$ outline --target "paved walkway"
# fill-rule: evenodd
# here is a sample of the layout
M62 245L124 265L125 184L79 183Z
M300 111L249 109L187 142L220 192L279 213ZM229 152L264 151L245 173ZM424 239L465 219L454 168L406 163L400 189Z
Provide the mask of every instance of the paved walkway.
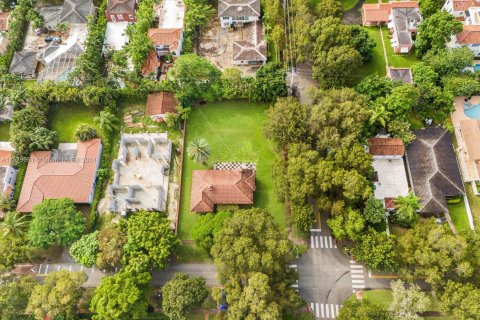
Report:
M343 19L343 23L349 25L361 25L362 23L361 9L365 1L366 0L361 0L357 2L357 3L353 8L345 12Z

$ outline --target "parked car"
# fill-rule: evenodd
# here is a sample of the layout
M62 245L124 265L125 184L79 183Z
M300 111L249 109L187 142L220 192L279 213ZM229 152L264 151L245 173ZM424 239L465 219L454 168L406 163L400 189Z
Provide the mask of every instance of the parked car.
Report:
M60 43L61 41L61 37L52 36L49 36L45 37L44 41L48 43L49 42L56 42Z

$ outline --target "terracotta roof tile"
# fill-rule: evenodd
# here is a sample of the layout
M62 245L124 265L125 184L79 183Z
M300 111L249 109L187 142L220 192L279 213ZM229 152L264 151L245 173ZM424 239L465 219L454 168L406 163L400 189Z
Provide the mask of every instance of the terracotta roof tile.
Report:
M96 177L97 163L100 159L101 139L94 139L89 141L77 143L77 149L75 161L50 161L52 151L40 151L32 152L25 176L17 208L18 212L31 212L33 207L44 199L50 198L52 199L68 197L77 203L88 203L94 182Z
M368 141L369 154L373 155L377 155L381 156L390 155L394 156L395 155L403 156L405 151L404 145L401 139L397 138L370 138Z
M107 14L112 13L116 14L117 13L135 14L136 4L136 0L108 0L107 8L106 10Z
M147 96L146 110L145 115L150 116L164 115L168 113L177 113L177 108L176 110L177 103L173 93L165 92L161 92L157 93L151 94Z
M242 170L194 170L192 177L191 211L196 212L213 212L215 204L253 204L253 195L256 188L255 183L255 171L250 169Z
M464 25L463 30L463 31L458 34L457 35L457 42L461 44L480 44L480 26L476 25Z
M151 75L149 74L156 72L157 66L158 68L161 64L158 60L157 54L156 54L155 50L151 50L153 51L150 51L142 67L142 74L145 76Z
M418 8L418 2L414 1L394 1L396 2L382 3L368 4L364 4L362 8L363 19L364 23L388 22L390 13L393 8Z
M467 11L470 7L474 7L475 5L473 0L453 0L453 3L452 1L454 11Z
M165 45L169 46L170 51L173 51L177 49L180 41L181 40L182 30L181 28L174 28L168 29L158 28L148 29L148 36L152 41L154 46Z
M9 30L9 26L8 21L10 14L9 12L0 12L0 31L7 31Z

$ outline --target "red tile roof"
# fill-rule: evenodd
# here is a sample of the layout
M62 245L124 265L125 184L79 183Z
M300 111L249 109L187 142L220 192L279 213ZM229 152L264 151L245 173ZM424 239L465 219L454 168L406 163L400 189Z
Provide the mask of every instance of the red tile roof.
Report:
M362 8L363 19L363 23L371 23L384 22L384 23L388 22L390 13L393 8L418 8L418 2L414 1L396 1L394 2L384 3L364 4Z
M93 184L96 177L97 163L100 159L101 139L94 139L89 141L77 143L77 151L75 161L50 161L52 151L40 151L32 152L25 176L20 196L17 207L17 211L22 212L31 212L34 206L45 199L71 198L76 203L87 203L89 202Z
M182 28L156 28L148 30L148 36L152 41L154 46L163 45L168 45L170 50L173 51L177 49L181 38L182 32Z
M158 58L155 50L151 50L148 55L142 67L142 75L147 76L151 74L156 72L157 66L158 68L161 64L158 60Z
M396 156L394 155L402 156L404 155L405 149L404 145L401 139L397 138L369 138L368 141L369 154L373 155L377 155L382 156L389 155Z
M8 21L10 13L8 12L0 12L0 31L7 31L9 30Z
M470 7L474 7L475 5L474 1L472 0L453 0L453 3L452 1L454 11L467 11Z
M242 170L194 170L192 177L191 206L191 211L196 212L213 212L215 204L253 204L253 195L256 188L255 181L255 171L250 169Z
M463 27L463 31L456 35L458 44L480 44L480 26L476 25L464 25Z
M164 115L168 113L177 113L177 108L176 110L177 103L173 93L165 92L161 92L157 93L151 94L147 97L146 111L145 114L148 116Z

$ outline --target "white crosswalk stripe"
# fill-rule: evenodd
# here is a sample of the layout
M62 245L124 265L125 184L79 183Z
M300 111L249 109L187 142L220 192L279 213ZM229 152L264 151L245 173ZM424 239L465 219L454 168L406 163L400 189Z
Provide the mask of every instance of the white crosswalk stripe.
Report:
M335 239L332 239L334 238L330 236L312 235L310 237L310 247L314 249L330 249L337 248L337 245Z
M361 289L365 289L365 278L364 269L363 265L359 264L355 261L354 260L350 260L351 275L352 287L352 291L355 292Z
M315 303L311 302L310 305L311 311L315 318L324 319L335 319L339 314L340 309L344 305L332 304Z

